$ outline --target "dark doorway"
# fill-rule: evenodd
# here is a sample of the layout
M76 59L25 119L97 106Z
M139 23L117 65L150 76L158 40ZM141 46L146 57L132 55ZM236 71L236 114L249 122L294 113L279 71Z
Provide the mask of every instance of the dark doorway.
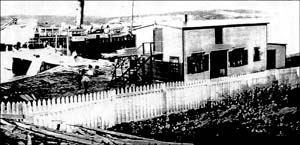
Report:
M179 81L180 79L180 68L179 57L171 56L170 56L169 60L170 66L169 71L170 71L169 75L170 75L171 80L175 81Z
M12 71L14 74L14 75L18 76L22 75L26 75L29 68L32 62L32 61L27 60L25 59L17 58L13 58Z
M211 55L210 60L210 78L215 78L225 76L227 76L227 50L222 50L218 51L213 51L209 54Z
M267 50L267 69L274 69L276 66L276 50Z

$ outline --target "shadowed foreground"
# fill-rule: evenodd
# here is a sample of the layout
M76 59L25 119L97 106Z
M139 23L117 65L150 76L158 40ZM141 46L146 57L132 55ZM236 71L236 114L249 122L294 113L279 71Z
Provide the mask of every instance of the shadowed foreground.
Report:
M126 133L160 140L176 142L192 142L196 143L201 141L200 136L281 136L300 136L300 113L299 109L300 103L299 97L300 91L300 86L279 85L275 83L271 85L258 86L250 88L245 88L242 92L231 95L223 95L221 101L208 101L202 108L168 115L168 119L164 116L148 120L136 122L124 123L114 126L108 130L112 130Z

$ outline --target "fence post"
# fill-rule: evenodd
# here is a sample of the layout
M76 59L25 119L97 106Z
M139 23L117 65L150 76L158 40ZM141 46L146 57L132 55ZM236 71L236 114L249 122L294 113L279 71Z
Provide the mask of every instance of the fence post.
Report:
M11 105L11 114L16 114L16 103L14 101Z
M51 111L55 112L56 110L56 105L55 98L52 98L51 101ZM50 106L47 107L50 108Z
M146 99L145 97L146 101L145 100L146 104L146 113L147 119L151 118L150 111L150 104L151 106L150 101L149 95L152 93L146 92L145 95Z
M41 112L43 110L41 109L42 107L40 98L38 101L37 99L37 104L36 108L37 112Z
M31 102L27 102L27 105L26 105L28 109L27 108L27 113L31 115L33 112L32 107L32 103Z
M137 121L139 118L138 113L139 109L138 105L139 101L138 102L138 97L135 93L132 97L134 98L133 105L134 103L133 107L134 105L134 121Z
M20 102L17 102L16 105L16 114L19 114L17 115L22 114L22 107Z
M168 111L168 107L167 96L167 91L166 84L162 84L161 88L162 92L163 102L163 114L167 115Z
M32 113L35 114L37 110L36 107L36 101L33 101L32 104Z
M23 101L21 105L22 106L22 110L21 114L23 115L27 115L27 107L25 102Z
M59 98L56 98L56 108L57 110L55 111L60 111L61 107L61 97L57 97Z
M3 110L5 110L5 106L4 102L1 102L1 106L0 110L1 108L0 113L2 114L6 114L6 111Z
M117 103L116 98L117 95L116 94L115 90L109 90L108 94L109 96L108 95L109 99L108 101L109 103L109 109L111 109L112 114L110 114L109 123L110 126L114 125L116 123L117 113L116 109L115 107Z
M42 101L42 111L47 111L47 107L46 100L44 98Z

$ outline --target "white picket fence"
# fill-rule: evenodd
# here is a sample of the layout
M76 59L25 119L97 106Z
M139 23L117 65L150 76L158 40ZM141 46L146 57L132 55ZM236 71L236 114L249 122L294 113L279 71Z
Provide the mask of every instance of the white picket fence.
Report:
M225 93L233 93L234 91L238 91L244 86L252 86L258 84L264 84L272 80L276 80L280 83L300 84L300 67L291 68L276 70L269 70L262 72L244 75L219 78L208 80L204 80L189 82L178 82L155 84L137 87L130 87L82 95L66 97L61 97L49 99L43 99L31 102L1 102L1 114L24 115L25 117L24 121L30 123L55 129L59 123L61 129L69 131L73 129L72 125L76 125L76 124L94 128L98 127L105 128L124 122L135 121L147 119L160 116L164 114L199 108L208 98L213 99L218 99L218 96Z

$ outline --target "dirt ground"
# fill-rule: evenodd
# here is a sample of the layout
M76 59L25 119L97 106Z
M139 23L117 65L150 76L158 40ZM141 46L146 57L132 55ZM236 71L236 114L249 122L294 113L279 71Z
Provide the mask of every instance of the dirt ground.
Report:
M66 70L65 70L41 74L12 82L0 84L0 97L1 95L0 101L26 101L19 96L24 95L28 95L32 98L38 99L43 98L51 98L56 97L71 96L84 93L84 88L79 89L77 78L78 76L78 72L73 70ZM87 93L93 92L97 92L103 90L104 90L110 79L110 73L111 73L109 69L105 70L102 70L102 74L95 76L89 76L90 80L89 87Z

